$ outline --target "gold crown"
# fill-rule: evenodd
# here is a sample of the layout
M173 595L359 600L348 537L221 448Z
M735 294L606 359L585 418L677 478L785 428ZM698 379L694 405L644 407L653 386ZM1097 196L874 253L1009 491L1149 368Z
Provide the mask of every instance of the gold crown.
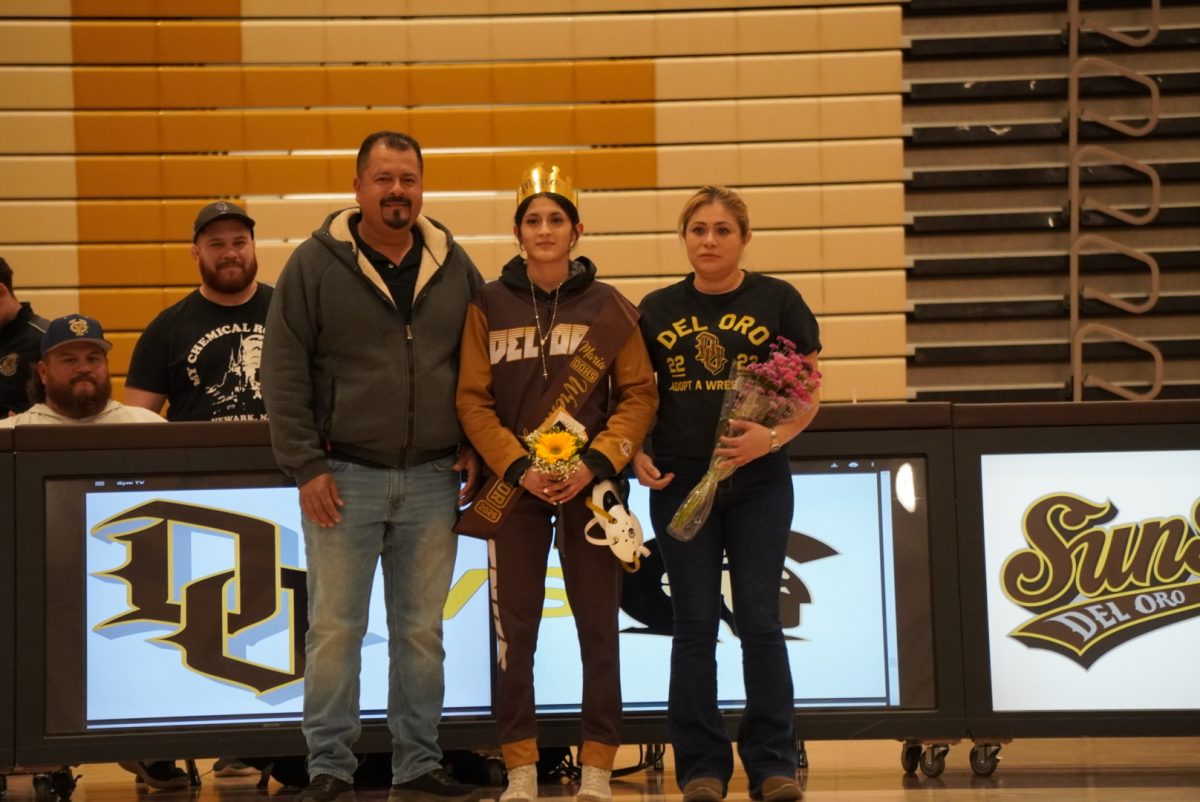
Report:
M559 166L553 165L547 170L541 162L537 162L524 176L522 181L517 190L516 197L518 206L528 198L532 196L544 193L553 193L565 198L578 208L578 196L573 187L571 179L560 171Z

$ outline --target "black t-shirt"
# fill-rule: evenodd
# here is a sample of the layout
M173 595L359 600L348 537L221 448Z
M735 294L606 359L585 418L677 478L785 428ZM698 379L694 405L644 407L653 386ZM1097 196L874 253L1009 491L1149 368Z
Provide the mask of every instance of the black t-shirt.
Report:
M259 368L271 288L260 283L254 296L241 306L225 306L208 301L196 290L158 315L145 330L135 346L126 381L127 386L168 396L167 419L171 421L266 420L266 412L259 379Z
M27 394L27 385L34 365L40 358L41 338L49 322L33 313L29 303L23 302L14 318L0 328L0 417L6 417L11 412L19 413L29 409L30 403Z
M725 390L732 368L765 359L779 335L791 340L802 355L821 350L817 321L797 290L781 279L747 271L741 285L730 293L708 294L695 290L693 274L675 284L648 294L641 303L641 329L656 373L660 399L657 420L650 437L655 455L703 459L711 456Z
M418 226L414 224L411 229L413 240L409 251L399 263L394 263L383 254L374 249L361 238L358 232L359 215L351 220L350 228L356 243L388 287L398 311L405 321L410 319L416 283L418 277L424 244L422 235Z

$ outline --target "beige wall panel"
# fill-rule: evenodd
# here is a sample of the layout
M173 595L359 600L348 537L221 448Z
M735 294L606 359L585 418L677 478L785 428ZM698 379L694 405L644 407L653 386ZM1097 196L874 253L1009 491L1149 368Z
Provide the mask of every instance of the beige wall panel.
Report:
M327 20L324 26L325 46L325 61L331 63L348 62L398 62L407 60L408 35L407 22L403 20L384 19L367 21L353 20Z
M22 301L30 302L40 316L51 319L79 312L81 307L78 289L62 289L60 290L38 290L23 292L20 296Z
M821 120L819 100L807 98L796 98L763 100L739 100L736 104L738 134L736 140L742 142L771 140L810 140L820 137Z
M797 55L790 54L779 56L741 56L736 61L737 81L737 96L744 98L780 96L806 96L818 94L820 86L820 56L807 54Z
M324 0L241 0L241 13L244 18L261 17L325 16L329 16L329 3Z
M47 157L0 157L0 198L63 198L75 197L77 193L77 180L76 161L73 156L51 156Z
M822 347L821 359L876 357L905 357L906 353L905 319L903 315L833 315L824 317L819 321Z
M899 50L876 52L823 53L819 59L819 77L820 93L826 95L903 92L902 69L902 56Z
M704 146L659 147L657 155L658 187L697 187L704 184L738 184L739 172L738 148L734 146Z
M74 106L74 84L71 68L46 68L0 67L0 108L39 109L66 109Z
M548 17L490 18L491 38L491 58L495 60L525 60L534 55L539 59L568 59L575 55L572 48L573 22L569 16Z
M587 256L595 262L601 277L654 275L659 272L658 257L660 235L649 234L635 234L631 235L597 237L584 240L579 247L579 252Z
M11 21L0 21L0 61L6 64L70 64L73 60L71 24L63 21Z
M828 269L902 268L905 264L904 243L904 228L898 227L831 229L823 230L823 265Z
M900 225L904 224L904 185L899 183L875 184L830 185L823 187L820 196L820 220L822 225L834 227L876 225Z
M300 61L307 63L319 63L325 61L325 21L311 21L243 20L242 25L242 61L247 64L264 63L294 64Z
M684 245L677 236L660 236L658 240L658 248L657 261L658 265L657 274L661 276L682 277L691 271Z
M515 245L507 245L484 239L468 238L460 243L486 280L491 280L499 277L501 268L516 252Z
M581 197L579 207L586 234L614 232L647 233L659 231L656 193L650 192L587 193Z
M722 13L688 13L655 15L655 38L653 54L659 56L682 55L697 55L734 52L737 45L737 28L736 15L730 12Z
M733 56L720 58L670 59L659 60L656 64L656 86L658 99L662 100L719 97L735 97L738 93L738 76L737 61Z
M819 10L819 46L821 50L828 51L883 49L900 47L903 43L900 5L878 7L866 7Z
M645 296L651 292L679 281L677 276L660 278L615 278L609 282L615 287L629 300L636 305L640 303Z
M257 240L300 239L308 237L331 211L356 204L352 196L342 199L286 199L266 197L247 199L245 204L246 212L256 221L255 232Z
M783 52L808 52L818 50L820 32L817 12L813 10L788 10L784 11L743 11L736 14L736 51L742 53Z
M14 290L20 300L29 300L23 296L25 288L75 287L79 286L79 255L77 245L36 245L4 246L2 254L14 271ZM0 204L0 219L7 215L6 204Z
M413 20L408 23L408 52L410 60L422 62L451 61L459 60L478 61L491 58L491 23L485 19L439 19L435 20Z
M758 230L753 236L744 253L743 262L746 266L759 271L815 272L822 268L821 232L817 230Z
M669 233L672 240L678 240L678 219L686 203L692 196L701 184L691 184L675 190L663 189L656 192L657 220L657 230Z
M823 296L824 278L822 273L768 273L774 277L787 282L799 292L807 305L814 314L819 315L823 313Z
M820 366L823 375L821 392L822 402L904 401L907 397L905 359L901 358L885 358L833 359L821 361Z
M818 175L821 181L830 183L894 181L903 180L903 140L897 139L855 140L840 142L822 142L820 148L820 167Z
M654 52L655 36L654 18L650 15L594 15L572 17L571 47L575 58L643 56Z
M739 179L735 183L742 185L767 184L815 184L821 180L821 143L803 143L755 144L737 146Z
M446 225L456 237L469 236L496 235L502 233L503 229L497 230L495 224L498 203L490 196L463 196L452 198L429 198L424 205L423 213ZM510 206L510 212L516 210Z
M901 136L903 132L901 95L824 98L820 98L820 137L825 138L853 138L891 136Z
M883 271L852 271L824 274L825 312L830 314L903 313L907 309L905 275L905 270Z
M14 154L34 154L71 153L75 152L74 115L69 112L28 112L10 113L0 113L0 129L3 133L3 151Z
M655 104L655 120L656 138L659 143L731 142L738 139L738 118L735 105L727 101L694 101Z
M819 186L805 187L776 187L748 188L740 192L748 207L752 230L777 228L816 228L822 224L822 192Z
M256 243L256 254L259 265L259 278L269 283L276 279L299 242L264 241Z

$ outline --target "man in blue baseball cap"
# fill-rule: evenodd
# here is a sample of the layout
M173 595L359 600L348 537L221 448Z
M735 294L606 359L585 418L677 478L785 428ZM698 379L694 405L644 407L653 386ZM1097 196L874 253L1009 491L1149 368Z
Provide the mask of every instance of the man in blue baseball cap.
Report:
M0 427L9 428L22 425L50 424L164 422L160 416L147 410L124 405L112 399L107 355L112 344L105 339L102 327L94 318L79 314L73 314L51 320L42 338L41 357L30 380L29 393L33 406L26 412L0 420Z

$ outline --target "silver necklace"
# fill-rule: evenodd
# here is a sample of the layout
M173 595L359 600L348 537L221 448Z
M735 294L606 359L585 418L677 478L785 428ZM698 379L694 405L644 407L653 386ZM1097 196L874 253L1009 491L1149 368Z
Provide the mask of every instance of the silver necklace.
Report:
M541 326L534 286L534 282L530 278L530 290L535 320L535 324L539 347L539 354L541 361L543 378L548 381L548 371L546 357L546 344L553 330L560 290L563 282L561 282L556 286L553 299L549 324L544 334Z

